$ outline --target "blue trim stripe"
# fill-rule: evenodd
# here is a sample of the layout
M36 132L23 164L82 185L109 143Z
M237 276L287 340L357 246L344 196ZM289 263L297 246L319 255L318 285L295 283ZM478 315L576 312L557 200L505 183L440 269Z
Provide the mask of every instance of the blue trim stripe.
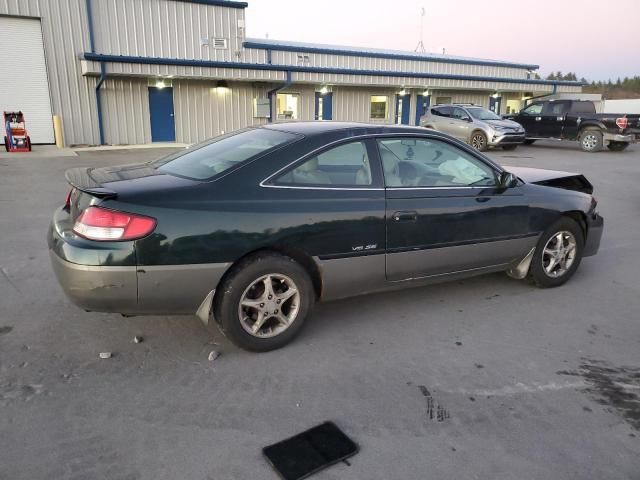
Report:
M482 81L536 85L553 85L582 86L582 82L547 80L524 79L446 74L375 70L368 70L321 67L311 67L292 65L261 64L251 63L168 58L125 56L91 53L87 52L83 54L85 60L118 63L125 63L172 66L179 66L263 70L287 72L341 74L349 75L386 76L406 78L445 79L473 81Z
M302 46L272 43L265 43L253 41L245 41L242 45L246 48L261 49L305 53L315 53L345 56L352 56L402 60L423 61L443 63L473 65L502 67L509 68L518 68L530 70L535 70L539 69L539 65L513 63L487 60L473 59L466 59L451 57L442 57L430 55L415 55L398 53L374 52L370 51L344 48L331 48Z
M244 2L240 2L223 0L172 0L177 1L185 3L191 3L207 5L215 6L219 6L231 8L242 9L248 7L248 3Z

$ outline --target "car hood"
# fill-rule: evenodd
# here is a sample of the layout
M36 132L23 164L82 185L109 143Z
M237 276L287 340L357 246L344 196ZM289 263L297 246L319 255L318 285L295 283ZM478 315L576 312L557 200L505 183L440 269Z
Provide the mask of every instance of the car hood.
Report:
M485 122L489 125L495 127L497 126L510 128L515 129L521 129L522 127L520 124L514 121L507 119L502 119L500 120L486 120Z
M593 186L582 174L551 170L523 167L504 167L507 171L512 173L522 180L523 182L568 190L578 191L584 193L593 194Z

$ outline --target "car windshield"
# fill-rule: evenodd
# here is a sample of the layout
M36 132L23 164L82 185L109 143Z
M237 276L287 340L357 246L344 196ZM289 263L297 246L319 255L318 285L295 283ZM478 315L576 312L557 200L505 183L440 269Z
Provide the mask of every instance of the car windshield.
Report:
M501 117L497 115L491 111L487 109L479 107L475 107L471 108L466 108L472 117L478 120L501 120Z
M253 128L217 137L172 154L151 164L160 171L179 176L197 180L209 179L247 160L298 138L295 134L262 128Z

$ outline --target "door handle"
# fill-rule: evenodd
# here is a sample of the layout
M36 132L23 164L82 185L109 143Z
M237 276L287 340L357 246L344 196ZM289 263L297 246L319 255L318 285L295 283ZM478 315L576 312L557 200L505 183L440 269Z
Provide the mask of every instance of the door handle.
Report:
M394 221L398 222L409 221L416 221L418 215L416 211L399 211L394 213L392 217Z
M487 196L483 197L477 197L475 198L476 202L480 203L484 203L489 201L491 197Z

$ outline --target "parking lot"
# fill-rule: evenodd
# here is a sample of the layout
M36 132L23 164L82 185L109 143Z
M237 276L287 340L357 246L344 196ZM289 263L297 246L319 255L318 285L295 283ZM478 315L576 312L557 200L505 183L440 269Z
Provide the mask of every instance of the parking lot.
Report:
M493 151L488 154L502 164L582 172L592 181L606 226L599 255L585 259L574 278L562 288L542 290L499 274L318 305L302 333L289 347L261 355L235 349L218 331L208 329L195 317L133 317L83 312L66 301L50 267L45 234L53 210L64 201L67 190L63 172L70 167L114 165L152 159L168 153L167 148L89 152L67 157L13 155L0 158L0 479L277 479L260 449L326 420L333 420L360 445L360 452L346 464L339 464L314 476L319 479L638 479L640 472L640 144L620 153L582 153L575 144L541 142L512 151ZM207 360L211 349L221 352L219 359ZM99 352L114 352L111 359L99 359Z

